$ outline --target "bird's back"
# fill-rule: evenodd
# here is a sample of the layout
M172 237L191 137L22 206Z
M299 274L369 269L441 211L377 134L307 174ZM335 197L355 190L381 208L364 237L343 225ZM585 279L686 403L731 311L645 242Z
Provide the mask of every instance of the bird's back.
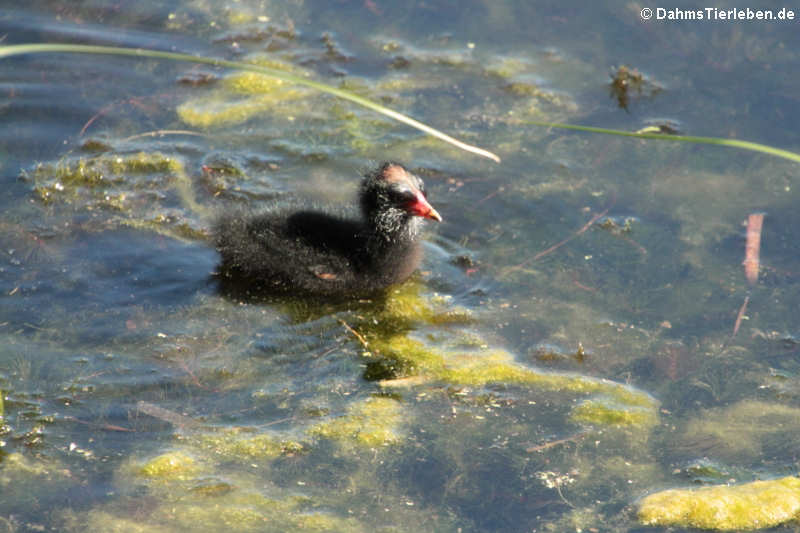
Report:
M327 295L370 292L382 288L388 284L381 274L374 271L366 255L368 235L363 223L334 215L311 210L294 211L282 210L249 217L236 214L220 217L214 229L216 246L222 257L219 274L224 278L235 279L251 284L255 291Z

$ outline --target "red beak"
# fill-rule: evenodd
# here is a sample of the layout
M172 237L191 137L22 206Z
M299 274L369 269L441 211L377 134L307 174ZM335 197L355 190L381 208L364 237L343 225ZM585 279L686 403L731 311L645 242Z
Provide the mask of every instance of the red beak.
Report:
M421 192L417 191L415 200L409 203L406 207L407 211L413 215L431 219L441 222L442 218L436 210L429 204L427 200Z

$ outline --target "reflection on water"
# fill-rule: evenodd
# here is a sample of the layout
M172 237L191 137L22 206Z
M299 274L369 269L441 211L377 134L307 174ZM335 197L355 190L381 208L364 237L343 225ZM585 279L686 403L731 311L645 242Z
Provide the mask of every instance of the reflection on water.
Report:
M711 485L791 475L799 429L796 307L800 304L795 169L783 161L730 150L555 132L524 126L524 120L559 120L638 130L654 117L670 117L690 134L732 135L792 149L793 131L796 35L786 26L645 24L626 5L573 8L527 3L253 2L113 5L90 1L68 7L42 0L0 15L2 43L73 41L170 49L266 64L344 87L501 154L502 165L481 161L347 103L251 74L161 61L70 55L19 56L1 61L0 202L0 391L0 524L10 531L75 530L406 531L635 530L641 526L631 509L643 496L669 486ZM220 293L213 276L218 257L206 240L211 217L228 206L258 209L293 193L322 204L347 202L363 170L384 159L403 160L421 176L445 221L427 236L425 261L413 280L378 299L334 303L284 299L248 300ZM608 95L609 73L622 59L663 90L644 99L630 94L625 112ZM750 288L742 268L746 216L765 211L759 280Z

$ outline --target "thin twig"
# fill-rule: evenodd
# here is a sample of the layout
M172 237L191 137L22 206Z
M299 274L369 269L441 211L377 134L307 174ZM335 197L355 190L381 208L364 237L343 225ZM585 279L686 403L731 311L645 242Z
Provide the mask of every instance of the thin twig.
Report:
M127 428L120 426L108 424L90 422L78 419L72 416L65 416L64 419L84 425L102 429L111 431L128 432L136 432L136 429Z
M505 191L505 186L500 185L496 190L490 193L483 198L476 202L476 205L482 204L484 202Z
M562 501L575 510L575 506L569 501L565 498L561 490L561 486L560 484L556 484L556 489Z
M357 338L365 349L368 349L368 342L365 337L358 332L346 323L343 319L339 319L339 322L352 334Z
M565 244L582 234L601 218L605 216L614 204L612 201L612 204L601 212L595 215L575 233L559 242L540 252L528 259L517 265L509 267L501 274L505 275L513 271L521 269L528 264L537 260L551 253Z
M80 131L78 135L79 137L84 135L93 122L94 122L99 118L107 113L111 109L119 102L113 102L108 104L102 108L91 117L84 125Z
M737 334L746 311L747 306L749 301L749 294L745 298L743 303L740 308L736 318L732 334L730 340L732 340Z
M156 130L154 131L146 132L138 134L122 139L121 142L128 142L139 138L148 137L159 137L167 135L181 135L196 136L207 137L206 134L189 130Z
M528 453L540 452L556 446L570 442L576 442L586 437L589 433L589 431L583 431L568 437L547 442L540 445L530 447L525 450Z

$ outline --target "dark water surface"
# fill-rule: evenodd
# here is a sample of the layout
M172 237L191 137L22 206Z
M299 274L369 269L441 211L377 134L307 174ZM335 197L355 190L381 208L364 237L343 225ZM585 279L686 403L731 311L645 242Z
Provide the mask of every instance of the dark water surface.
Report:
M501 165L466 153L343 101L246 73L162 60L42 53L0 60L0 392L0 531L438 531L639 531L638 502L654 491L783 477L797 473L800 438L800 221L797 163L731 148L592 135L526 126L525 120L559 121L631 130L667 122L687 134L739 138L798 151L798 22L642 21L640 4L439 0L418 2L361 1L29 2L0 10L1 43L64 42L144 47L266 64L351 90L500 155ZM361 171L385 159L403 160L426 181L430 199L445 221L428 229L425 260L418 276L380 301L332 303L248 299L220 293L213 274L218 259L206 236L215 211L238 206L257 208L292 194L331 204L350 202ZM759 280L751 287L744 274L745 222L751 213L764 213ZM644 74L642 87L630 86L626 110L610 91L611 75L623 64Z

